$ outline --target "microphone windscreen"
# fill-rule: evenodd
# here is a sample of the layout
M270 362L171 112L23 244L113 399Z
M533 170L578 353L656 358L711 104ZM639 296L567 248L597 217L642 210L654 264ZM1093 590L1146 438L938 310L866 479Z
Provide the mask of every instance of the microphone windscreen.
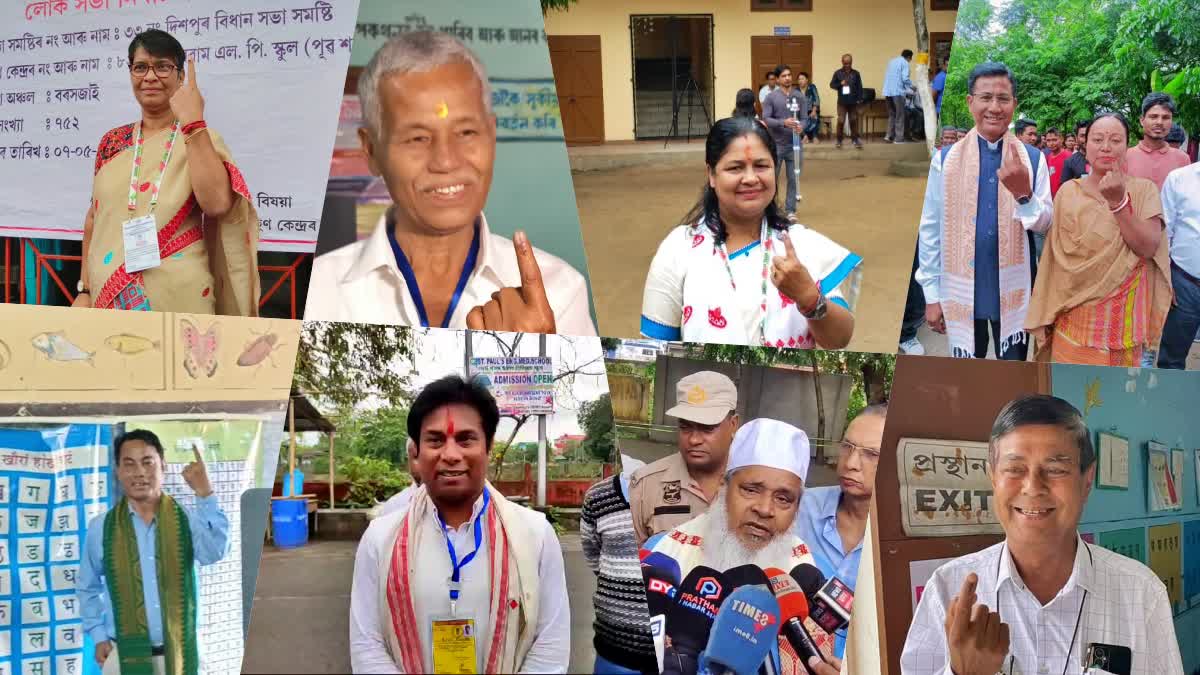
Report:
M778 568L768 568L767 572L769 576L770 586L780 605L781 620L785 622L793 618L802 621L809 615L809 606L807 600L799 586L789 574Z
M667 572L658 568L643 567L643 575L646 586L646 594L649 616L664 615L668 608L674 603L674 599L677 592L676 582L672 580Z
M817 567L808 563L801 563L791 570L790 574L799 586L807 598L811 600L825 583L826 581L825 577Z
M670 557L660 552L652 552L641 560L641 564L644 577L648 568L659 570L661 576L659 577L670 581L673 585L677 585L681 582L680 575L680 568L677 561Z
M698 566L691 570L677 587L674 602L666 610L666 633L675 648L681 651L695 653L702 649L707 642L713 621L723 601L728 594L727 583L722 573L710 567Z
M737 675L755 675L776 644L780 628L779 604L766 585L747 585L734 590L721 606L713 625L705 648L699 659L701 670L705 672L729 671Z
M768 575L759 567L752 564L748 564L727 569L723 573L728 584L730 592L742 586L751 585L768 585Z

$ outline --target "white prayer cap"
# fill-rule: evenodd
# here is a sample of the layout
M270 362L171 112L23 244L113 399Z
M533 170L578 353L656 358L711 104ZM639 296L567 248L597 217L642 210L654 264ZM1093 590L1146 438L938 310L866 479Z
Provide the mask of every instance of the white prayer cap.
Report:
M791 472L805 482L810 459L810 446L807 435L799 428L778 420L761 418L747 422L738 429L732 441L726 471L727 475L747 466L764 466Z

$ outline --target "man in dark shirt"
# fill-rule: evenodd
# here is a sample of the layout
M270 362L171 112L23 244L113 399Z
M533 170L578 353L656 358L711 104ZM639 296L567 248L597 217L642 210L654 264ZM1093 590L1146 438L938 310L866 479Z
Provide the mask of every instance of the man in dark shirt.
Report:
M1077 140L1075 152L1064 163L1059 182L1060 186L1071 180L1081 177L1087 173L1088 169L1085 154L1086 142L1090 121L1085 119L1077 122L1075 131Z
M777 69L777 88L768 95L763 103L762 118L774 138L777 152L776 174L783 166L787 183L785 203L785 211L791 221L795 223L795 212L798 195L798 176L800 167L797 163L797 158L802 162L802 148L798 138L792 137L803 129L803 124L797 120L806 120L808 116L808 102L804 93L792 87L792 74L788 65L780 65Z
M845 122L848 115L852 140L856 148L862 149L858 127L858 107L863 98L863 90L861 74L852 68L853 56L848 53L842 56L842 68L834 72L829 86L837 92L837 120L835 124L837 131L837 138L836 147L841 148L843 143Z

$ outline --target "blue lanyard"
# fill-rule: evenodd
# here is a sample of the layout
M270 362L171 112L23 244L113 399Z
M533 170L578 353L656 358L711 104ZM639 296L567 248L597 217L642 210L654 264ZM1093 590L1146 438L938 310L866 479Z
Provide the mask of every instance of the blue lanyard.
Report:
M430 325L419 287L410 263L398 244L395 235L394 227L389 217L387 224L388 237L399 269L406 283L417 310L421 326L428 328ZM476 265L479 248L479 228L476 224L471 246L455 290L440 327L447 328L461 297L467 282Z
M459 596L461 585L461 570L474 559L481 545L482 530L481 521L487 510L490 499L486 487L483 494L483 505L472 526L474 530L474 549L459 562L455 548L449 536L446 532L447 525L439 512L438 519L445 537L448 551L452 565L452 574L449 586L449 594L451 605L451 613L454 614L454 606Z

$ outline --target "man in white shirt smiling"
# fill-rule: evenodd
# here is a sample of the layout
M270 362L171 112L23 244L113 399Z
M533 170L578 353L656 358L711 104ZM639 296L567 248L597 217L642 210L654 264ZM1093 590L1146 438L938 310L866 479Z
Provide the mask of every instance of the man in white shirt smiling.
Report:
M1130 675L1183 675L1182 662L1172 619L1172 608L1163 582L1143 564L1082 540L1076 530L1095 476L1096 460L1089 431L1078 410L1064 400L1047 395L1029 395L1006 404L994 424L989 442L989 472L994 492L993 508L1006 534L1005 541L947 563L936 570L921 596L903 649L901 667L903 674L992 675L999 672L1046 675L1083 673L1089 645L1107 645L1132 652Z
M491 187L496 145L496 121L487 74L477 57L460 41L445 33L415 32L393 37L374 55L358 80L365 126L358 131L372 173L383 177L394 204L369 237L321 256L314 261L304 319L595 336L584 277L564 260L534 248L522 230L511 240L492 233L482 212Z
M423 480L407 507L371 521L356 554L350 609L351 662L354 673L497 672L565 673L570 657L570 623L563 555L552 526L541 513L511 503L486 482L487 463L499 417L496 401L482 384L452 375L431 383L415 398L408 417L409 437L416 439L416 468Z

